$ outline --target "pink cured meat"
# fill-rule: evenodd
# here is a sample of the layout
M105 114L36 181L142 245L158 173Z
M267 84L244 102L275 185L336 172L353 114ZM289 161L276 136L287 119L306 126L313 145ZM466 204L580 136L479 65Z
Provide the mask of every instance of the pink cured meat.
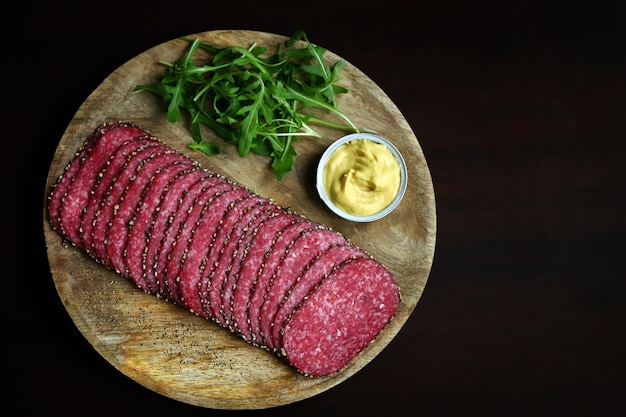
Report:
M123 144L112 154L107 162L105 167L101 172L97 183L88 202L81 220L81 237L82 245L91 255L93 252L93 225L96 214L101 205L102 200L111 186L127 163L129 155L144 147L160 145L160 142L151 137L142 137L142 138L128 141Z
M151 154L143 163L139 165L135 176L126 189L116 208L107 233L107 254L113 267L124 276L130 277L125 260L125 255L129 233L133 226L132 220L142 202L143 195L150 186L150 182L153 177L162 167L175 163L186 163L191 166L188 159L173 149L162 153ZM138 286L147 291L143 275L132 277Z
M247 222L242 229L242 233L234 243L234 248L231 259L221 257L226 260L225 265L226 276L222 280L221 298L219 304L219 313L218 318L223 325L235 333L236 330L232 315L232 298L235 290L238 284L239 274L239 270L242 260L247 254L247 250L249 243L259 226L269 219L279 216L285 212L281 208L270 203L267 208L255 213L254 217Z
M100 202L100 208L96 211L92 225L92 251L97 258L108 267L114 269L108 256L107 249L108 229L115 211L126 188L134 176L138 166L150 155L156 152L164 152L168 149L163 145L153 146L142 147L128 156L128 160L121 171L119 176L114 180Z
M208 258L215 249L214 241L221 222L231 203L239 198L251 194L242 187L236 187L217 194L205 207L202 213L197 221L187 249L185 252L180 270L178 282L184 304L193 313L209 318L205 313L199 290L203 271L207 266Z
M236 332L247 341L276 353L302 374L313 376L329 375L342 369L375 339L396 313L400 299L399 287L386 268L338 234L263 197L256 195L233 181L205 170L191 160L132 124L102 125L88 138L53 186L49 195L48 214L52 228L71 244L82 249L97 261L117 271L146 291L183 306Z
M113 209L113 214L107 227L107 243L106 247L108 256L112 261L113 267L124 276L128 276L127 266L125 264L124 257L127 247L128 238L133 228L136 216L145 202L145 198L151 189L155 179L164 169L174 165L183 165L187 167L195 166L185 157L171 148L163 147L152 147L151 151L143 154L143 159L137 165Z
M210 274L207 280L207 286L209 296L208 301L204 306L208 314L212 315L223 326L234 330L231 326L230 315L226 314L224 303L223 299L229 299L232 292L232 287L235 275L231 274L233 262L241 257L243 252L240 248L246 237L256 226L260 222L264 219L279 212L279 208L268 200L259 196L259 201L255 204L245 209L232 228L228 236L220 253L219 259L216 261L214 270Z
M266 347L262 337L260 324L261 320L261 307L264 302L268 286L279 264L280 260L286 252L291 242L304 232L321 226L304 218L299 218L286 226L275 236L271 245L261 256L261 265L259 266L252 262L246 262L242 267L241 276L256 276L250 289L247 294L241 294L241 301L234 299L233 308L235 321L243 327L247 321L247 329L253 342L260 346ZM251 272L246 268L252 268Z
M252 290L256 284L257 272L261 268L265 253L271 249L272 245L283 229L292 224L304 221L302 217L298 215L287 213L281 213L281 214L268 219L262 222L253 232L250 239L244 247L244 255L234 270L235 278L235 282L232 288L232 295L229 300L224 300L224 305L228 307L233 327L238 334L241 334L244 339L254 342L253 334L249 334L249 326L245 323L238 323L236 319L236 314L235 307L242 307L244 310L248 304Z
M66 194L75 179L77 174L89 156L102 135L111 130L115 130L123 126L129 139L145 135L147 133L130 123L114 123L103 125L96 129L85 141L76 153L59 178L54 186L49 198L49 205L48 210L51 225L57 232L63 234L65 233L61 224L61 208L63 205Z
M305 375L320 376L333 374L343 368L378 335L395 314L400 300L399 291L397 284L387 269L373 259L362 258L347 261L339 266L310 296L295 312L285 326L283 338L283 351L287 361Z
M175 163L161 167L155 174L151 180L137 209L134 217L131 221L132 226L128 235L125 254L125 262L127 269L128 277L141 277L140 279L145 285L148 292L156 292L157 289L154 282L148 280L144 269L146 264L144 259L150 239L150 233L154 217L161 205L164 191L171 182L180 175L195 169L199 169L199 167L188 162L186 163Z
M204 187L199 194L194 200L182 225L178 227L177 234L174 241L169 255L168 255L166 267L164 271L164 278L169 289L170 301L180 305L184 305L181 292L178 286L180 270L194 230L195 225L203 211L205 205L210 204L216 196L233 189L235 186L231 181L223 181L223 182Z
M150 237L144 258L145 266L144 279L150 286L154 287L157 295L167 299L169 298L164 280L159 280L158 276L162 274L157 267L158 259L163 248L168 245L166 242L167 232L172 221L175 215L184 201L189 190L194 188L197 183L208 180L211 176L205 170L191 170L174 179L164 190L161 204L157 213L155 213L150 232ZM169 241L171 247L172 237ZM165 265L162 261L160 265Z
M277 310L272 319L272 337L275 350L280 352L283 346L282 339L283 329L286 322L290 317L294 310L302 303L306 296L312 293L317 285L325 279L332 271L334 267L350 259L364 258L369 256L363 250L351 244L338 244L317 252L314 258L307 264L283 297Z
M305 230L289 242L289 247L284 251L274 272L268 283L264 287L263 303L258 311L260 334L267 349L277 349L271 336L271 332L275 314L290 287L294 285L297 278L303 273L305 268L315 257L318 253L336 245L349 243L347 239L342 235L331 230L320 226L313 229Z
M49 197L48 210L51 225L54 230L63 235L64 233L61 223L61 209L65 195L80 168L87 157L90 153L97 142L99 135L97 129L85 142L78 150L69 164L67 164L64 170L53 187Z
M227 246L231 239L237 240L238 238L236 229L246 214L256 206L267 203L267 200L249 191L247 194L233 201L228 208L224 216L212 242L212 249L206 261L206 266L202 272L198 290L198 295L202 303L203 314L216 319L219 312L220 296L223 274L215 274L220 266L224 272L227 265L221 265L227 263L227 256L222 256L227 250ZM214 311L212 303L216 303L217 306Z
M183 227L187 219L190 210L194 202L203 190L211 186L223 183L224 179L220 177L207 176L202 178L185 191L183 196L179 200L177 206L168 219L162 236L162 242L157 255L155 256L154 271L157 284L159 286L161 296L171 301L175 295L172 295L166 273L169 259L179 234Z
M97 175L105 165L111 153L115 151L120 145L127 141L145 133L135 129L128 130L122 126L112 125L105 128L105 131L100 133L97 142L84 162L76 174L71 184L66 193L60 210L62 227L69 240L79 247L81 241L80 236L80 219L90 197L90 194L97 181Z

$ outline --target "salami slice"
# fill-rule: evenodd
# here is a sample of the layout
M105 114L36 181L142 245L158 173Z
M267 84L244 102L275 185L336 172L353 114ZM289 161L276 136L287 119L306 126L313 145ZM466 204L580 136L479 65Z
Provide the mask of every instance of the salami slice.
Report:
M282 213L282 215L272 217L262 222L255 229L244 248L244 254L237 266L232 270L236 278L232 288L232 298L223 301L228 308L234 329L246 339L254 342L255 339L250 332L250 323L245 322L247 317L245 313L257 278L258 272L261 268L266 253L271 250L272 245L284 228L295 223L304 221L302 217L291 213ZM238 317L245 318L238 323L236 315L238 309L242 309L243 313Z
M96 133L92 134L78 150L74 155L74 158L66 165L64 170L55 183L49 196L48 210L50 222L53 229L59 233L64 235L64 231L61 222L61 210L67 191L70 187L73 180L80 169L84 161L95 145L97 141L97 129Z
M103 135L110 131L116 131L120 132L119 141L129 140L146 135L146 132L131 123L125 122L126 123L119 122L117 123L105 124L99 127L86 139L84 143L76 153L55 184L49 197L49 205L48 209L51 226L59 233L65 234L61 222L61 208L64 204L67 193L75 179L78 173Z
M208 300L204 306L205 309L211 309L207 313L213 316L220 324L233 330L230 314L226 314L224 299L230 300L232 293L232 287L235 281L235 276L232 272L233 266L243 255L242 245L247 237L263 219L276 214L280 211L279 207L260 196L257 203L244 210L231 229L218 258L214 269L207 278Z
M276 207L269 210L258 213L248 224L243 233L236 243L236 248L232 260L228 261L227 273L227 277L224 279L220 303L220 313L223 318L223 322L231 331L236 332L237 330L234 323L232 307L232 298L239 285L244 285L244 283L239 283L239 272L242 262L246 257L250 246L249 244L255 235L259 227L268 220L285 214L282 209Z
M232 190L235 185L228 181L222 181L216 184L206 184L201 188L200 193L196 196L186 212L184 219L181 223L172 226L172 230L177 232L173 242L171 250L167 257L167 261L164 271L164 276L170 297L170 301L180 305L184 304L183 297L179 287L180 271L182 265L185 259L194 230L201 215L205 210L207 206L211 204L216 196L218 196L225 192Z
M395 314L399 301L399 293L397 285L390 273L381 264L370 258L363 258L348 261L338 266L295 312L284 328L283 343L283 353L287 361L305 375L320 376L333 374L343 368L377 336Z
M130 222L131 226L128 235L125 253L125 262L128 277L141 277L140 282L142 282L148 292L155 292L156 288L153 281L147 279L147 275L144 271L146 263L144 258L150 239L150 234L152 223L156 213L160 208L163 197L163 191L171 181L183 173L188 172L193 169L200 169L196 166L189 163L183 163L174 161L170 164L161 167L148 182L141 201L137 207L134 218Z
M271 277L268 277L268 282L259 287L263 292L262 303L258 308L259 332L266 348L271 349L277 348L271 336L271 330L276 312L287 292L295 283L296 279L303 273L306 266L315 258L318 253L336 245L349 243L345 237L329 229L317 226L303 230L289 240L288 246L283 250Z
M208 258L215 249L214 242L222 219L231 203L241 197L249 195L249 192L242 187L237 186L218 193L208 201L196 223L183 258L179 276L176 280L178 282L184 304L193 313L209 318L204 309L199 290L203 271L207 266Z
M150 231L150 235L144 258L144 279L150 286L154 288L157 295L166 299L170 299L164 280L159 279L163 274L164 262L158 262L162 252L166 254L171 246L174 236L170 236L168 232L171 224L174 220L175 214L180 214L180 209L184 202L189 191L202 181L208 181L211 175L203 170L190 170L176 178L164 189L159 208L155 214Z
M93 225L95 216L101 205L102 200L110 188L112 183L117 179L123 167L127 164L129 156L142 148L150 146L156 146L160 144L156 139L147 136L140 139L130 140L121 145L109 158L104 168L98 175L97 183L84 210L81 220L80 227L82 245L88 253L93 254Z
M112 183L100 202L100 207L96 210L92 224L92 252L106 265L111 268L115 268L108 256L107 249L108 230L111 222L118 207L121 199L126 189L136 174L137 168L143 161L158 152L167 152L166 146L142 146L127 157L127 161L121 170L119 175Z
M220 262L225 263L229 259L228 255L222 258L227 246L231 239L237 240L237 227L247 212L251 210L256 206L266 203L265 199L251 192L247 192L246 194L231 202L215 234L212 244L212 248L204 263L198 289L198 297L202 304L203 314L211 317L216 320L219 313L220 296L222 283L222 279L225 274L216 274L217 269L221 266L224 271L227 265L221 265ZM214 310L212 303L216 303L216 307Z
M266 347L262 335L260 323L263 319L261 315L261 306L264 302L271 279L275 273L281 259L294 239L303 232L319 227L319 225L300 217L295 216L294 220L275 235L270 247L263 254L257 257L262 259L259 267L254 262L246 262L241 271L242 276L256 276L248 293L241 295L242 301L237 302L237 297L233 301L234 317L236 322L240 322L242 326L247 322L247 327L253 342L262 347ZM256 256L250 256L253 260ZM253 268L249 272L248 268Z
M125 142L142 134L138 129L127 129L122 125L109 125L99 132L97 142L75 176L65 195L61 208L61 225L69 240L77 245L81 243L79 228L82 214L98 178L98 174L103 169L111 154Z
M125 260L128 237L133 227L133 218L142 202L142 198L151 179L162 167L175 163L188 162L182 155L172 149L163 152L149 155L138 167L136 173L125 190L114 210L112 219L107 230L107 255L114 269L126 277L130 277ZM148 290L142 276L133 276L132 279L144 290ZM137 247L130 247L133 252Z
M207 177L201 179L185 192L183 197L179 200L174 212L169 216L163 235L163 241L155 258L155 262L154 271L157 282L161 290L160 292L163 297L169 300L174 300L177 295L171 293L170 282L167 272L169 261L171 260L173 249L186 222L190 211L194 203L202 192L209 187L224 183L224 179L220 177Z
M368 256L364 251L357 247L350 244L338 244L326 249L319 250L313 258L305 265L303 270L295 279L291 287L287 290L271 320L271 330L272 338L275 350L280 351L283 345L282 340L284 325L293 312L316 287L332 272L333 268L349 259L363 258Z

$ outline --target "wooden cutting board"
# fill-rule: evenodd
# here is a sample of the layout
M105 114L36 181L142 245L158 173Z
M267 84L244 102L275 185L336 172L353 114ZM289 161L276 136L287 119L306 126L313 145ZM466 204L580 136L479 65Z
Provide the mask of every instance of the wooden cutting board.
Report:
M61 138L49 171L43 207L43 224L51 273L60 298L76 326L93 347L118 370L142 385L167 397L198 406L220 409L262 409L296 402L323 392L352 376L372 360L388 345L410 316L419 300L429 275L435 249L436 219L434 190L426 160L419 143L409 125L393 102L370 78L348 62L341 71L342 82L350 93L339 96L339 108L360 128L374 131L390 139L399 149L408 164L408 189L400 206L386 218L370 223L353 223L338 218L325 207L316 194L314 182L316 163L325 148L343 133L332 129L319 128L323 140L302 139L294 145L298 154L295 168L279 183L270 169L268 159L257 155L240 158L233 147L225 147L222 155L208 157L187 149L192 140L187 123L168 123L163 103L150 93L132 94L136 85L157 82L164 69L159 60L174 62L184 54L188 42L176 39L151 48L122 65L102 82L80 107ZM64 241L50 226L47 216L47 200L51 187L87 136L104 121L132 121L173 147L197 160L206 168L232 178L260 194L341 232L388 267L398 281L403 297L397 315L372 344L341 372L328 377L310 378L299 374L273 354L252 346L214 323L193 315L186 310L137 289L130 281L107 269ZM272 49L288 38L274 34L251 31L212 31L190 35L219 47L233 45L248 46L254 42ZM329 51L325 56L330 63L342 58ZM206 135L219 140L212 132L206 130Z

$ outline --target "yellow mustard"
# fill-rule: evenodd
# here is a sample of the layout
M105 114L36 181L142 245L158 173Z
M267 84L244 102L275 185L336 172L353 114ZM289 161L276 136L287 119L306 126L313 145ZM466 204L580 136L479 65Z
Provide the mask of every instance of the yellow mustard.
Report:
M330 155L324 168L323 181L326 193L336 206L348 213L361 216L372 215L382 210L391 203L399 191L401 179L401 172L399 163L393 154L385 145L366 139L357 139L345 143L339 147Z

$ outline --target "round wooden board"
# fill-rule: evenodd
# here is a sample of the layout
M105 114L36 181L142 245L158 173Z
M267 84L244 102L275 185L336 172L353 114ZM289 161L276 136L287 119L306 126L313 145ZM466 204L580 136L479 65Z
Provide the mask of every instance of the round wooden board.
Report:
M165 396L190 404L214 409L263 409L296 402L323 392L352 376L377 356L399 331L414 309L426 284L434 254L436 231L435 197L429 169L418 140L394 103L372 80L348 62L341 71L342 82L350 93L339 96L339 107L360 128L374 131L390 139L399 149L408 163L408 189L400 206L386 218L367 224L347 222L332 214L317 197L314 183L316 163L325 148L343 133L332 129L319 128L324 140L302 139L294 145L298 154L295 168L281 181L277 181L266 158L254 155L241 159L233 147L225 147L223 154L210 158L187 149L192 140L187 123L168 123L163 103L150 93L132 94L137 85L154 83L164 71L158 60L177 61L186 51L187 42L176 39L151 48L125 63L104 80L80 107L61 138L49 171L43 207L43 223L51 272L59 296L77 327L93 347L119 371L146 387ZM173 147L198 161L206 168L233 178L256 192L343 233L389 268L399 283L403 297L397 315L373 343L340 372L329 377L311 378L301 375L273 354L248 344L228 331L175 305L141 291L128 280L98 264L81 251L69 245L49 226L46 208L51 187L87 136L102 123L118 120L132 121ZM190 35L219 47L234 45L247 46L254 42L272 49L288 38L279 35L252 31L212 31ZM341 58L329 51L325 56L331 63ZM212 132L205 130L208 136L220 141Z

